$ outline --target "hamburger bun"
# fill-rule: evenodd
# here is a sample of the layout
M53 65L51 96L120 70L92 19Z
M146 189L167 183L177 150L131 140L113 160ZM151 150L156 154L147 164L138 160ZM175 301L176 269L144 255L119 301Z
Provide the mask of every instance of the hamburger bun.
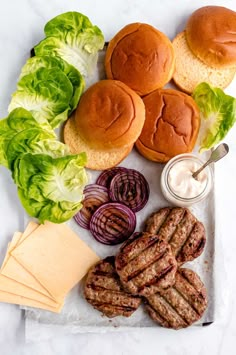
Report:
M105 60L105 67L107 78L112 79L119 80L123 82L135 91L142 96L147 94L158 88L162 88L172 78L175 62L175 56L173 47L167 36L150 25L141 23L132 23L121 29L109 43L106 53Z
M216 68L211 67L204 63L193 54L188 45L186 39L185 30L177 35L173 41L173 45L175 52L176 56L176 60L175 71L173 77L175 84L182 90L188 93L192 93L195 88L199 83L203 82L207 82L213 86L218 87L222 89L226 88L231 82L235 75L236 67Z
M122 149L123 153L129 151L131 147L140 135L145 119L145 108L142 99L132 90L128 86L121 82L113 80L102 80L93 85L83 94L81 98L75 114L75 126L82 140L92 149L104 151L114 149Z
M64 141L70 148L71 154L77 154L82 152L86 152L87 158L87 162L85 166L90 169L97 170L103 170L111 168L117 165L129 154L133 147L133 144L124 148L120 148L119 150L109 150L107 151L94 149L89 146L80 136L78 131L75 125L75 118L73 114L72 117L67 120L64 127Z
M191 50L194 54L196 56L209 66L219 68L231 66L236 66L236 12L221 6L206 6L200 8L193 13L188 20L186 27L186 36L187 42Z
M146 118L144 126L140 136L136 143L136 147L141 154L148 159L158 162L166 162L176 155L183 153L191 152L196 142L200 124L200 116L199 109L194 100L186 94L176 90L170 89L159 89L148 95L143 98L146 110Z

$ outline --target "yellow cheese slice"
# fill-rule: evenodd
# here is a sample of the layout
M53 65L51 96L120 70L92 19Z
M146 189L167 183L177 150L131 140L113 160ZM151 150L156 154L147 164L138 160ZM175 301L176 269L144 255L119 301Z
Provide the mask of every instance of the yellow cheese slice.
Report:
M51 307L56 308L60 307L61 305L50 298L46 296L41 294L34 290L24 285L1 274L0 275L0 292L2 291L24 297L43 303ZM22 238L26 237L39 226L35 223L30 222L23 234L19 232L15 232L12 239L11 243L8 244L8 248L6 256L3 263L3 268L9 256L9 251L14 249L14 248Z
M16 247L18 245L33 232L39 227L39 224L36 223L32 221L30 221L27 226L21 237L18 240L17 239L15 244L11 244L12 248L12 249Z
M14 258L10 256L10 251L14 250L18 242L20 242L21 238L25 240L31 234L27 235L27 227L23 235L17 231L13 237L12 243L10 243L9 253L6 257L3 263L1 270L1 274L17 282L30 288L35 291L39 292L41 294L46 296L56 302L62 303L63 299L56 301L50 294L39 282L34 276L30 273L20 264ZM33 227L31 223L30 228ZM28 227L28 233L30 230Z
M54 301L48 297L39 293L28 287L4 276L0 274L0 292L2 291L6 292L20 296L25 297L28 299L34 300L54 308L58 308L61 304L58 303Z
M53 312L58 313L60 312L63 305L59 305L56 309L56 307L51 307L43 303L29 299L26 297L24 297L14 294L8 292L0 291L0 302L22 305L26 306L39 308Z
M10 248L11 243L8 243L7 250L7 251L4 258L0 271L1 271L1 270L5 265L8 260L10 255L9 256ZM17 233L21 234L23 233L17 232L16 231L14 235ZM13 237L14 239L14 236Z
M8 260L10 256L10 251L12 251L17 245L31 234L39 225L34 222L30 221L32 222L29 222L24 232L24 233L19 232L15 232L11 241L8 245L7 251L1 268L3 268Z
M40 226L32 233L18 246L10 254L30 273L42 284L58 302L72 289L72 287L82 279L88 271L90 267L99 261L99 257L65 224L54 224L50 222L45 222L45 224Z

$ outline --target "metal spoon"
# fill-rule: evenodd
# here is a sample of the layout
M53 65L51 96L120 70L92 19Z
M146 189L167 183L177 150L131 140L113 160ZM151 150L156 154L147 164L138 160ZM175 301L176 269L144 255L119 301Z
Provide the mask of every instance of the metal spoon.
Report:
M202 167L192 174L193 178L197 179L197 175L207 166L211 163L216 162L222 158L229 152L229 148L227 144L225 143L221 143L216 149L212 151L210 158L206 161L206 163L202 165Z

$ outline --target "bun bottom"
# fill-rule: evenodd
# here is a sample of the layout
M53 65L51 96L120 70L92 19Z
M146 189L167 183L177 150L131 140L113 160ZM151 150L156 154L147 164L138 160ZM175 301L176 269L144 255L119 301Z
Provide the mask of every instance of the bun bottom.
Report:
M97 150L90 147L87 143L83 141L78 132L75 125L74 117L73 116L66 121L64 128L64 141L69 147L72 154L77 154L83 152L87 153L87 162L85 166L90 169L95 170L104 170L113 167L117 165L129 154L133 147L133 144L127 147L117 150Z
M140 139L138 139L135 144L135 146L140 154L147 159L153 161L161 163L165 163L169 161L172 158L168 156L167 156L163 153L155 151L147 147L142 143Z
M206 82L210 84L215 87L218 87L222 89L226 88L230 84L234 77L236 71L236 67L231 67L219 69L220 68L214 68L207 65L197 58L191 51L188 45L186 40L185 31L178 34L173 41L173 46L175 50L176 56L176 60L175 71L173 77L174 82L179 88L187 93L191 94L197 85L202 82Z

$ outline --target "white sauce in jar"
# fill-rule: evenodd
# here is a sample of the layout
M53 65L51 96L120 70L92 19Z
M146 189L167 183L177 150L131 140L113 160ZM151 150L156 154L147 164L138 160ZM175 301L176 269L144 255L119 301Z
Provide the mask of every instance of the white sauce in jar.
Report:
M174 164L169 171L168 178L168 182L169 186L173 193L182 198L193 198L201 194L204 190L206 186L208 177L204 170L197 176L197 180L192 177L193 173L200 168L200 164L194 161L187 159L186 160L182 160Z

